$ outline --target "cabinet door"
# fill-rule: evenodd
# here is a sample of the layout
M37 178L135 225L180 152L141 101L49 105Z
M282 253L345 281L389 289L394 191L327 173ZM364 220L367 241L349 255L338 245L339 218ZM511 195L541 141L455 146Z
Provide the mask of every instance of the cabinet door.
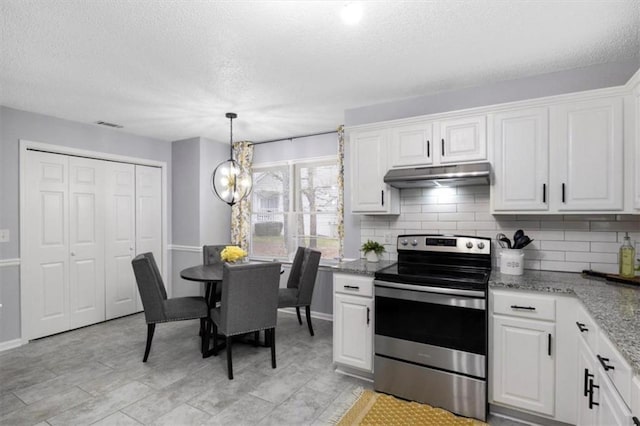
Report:
M479 116L477 117L468 117L441 121L439 126L440 132L439 163L443 164L456 163L469 161L486 160L487 156L486 127L486 116Z
M496 114L493 118L494 132L493 140L494 158L493 206L496 211L507 210L516 211L521 210L532 211L548 209L547 197L548 177L548 149L549 145L548 132L548 108L533 108L524 110Z
M629 425L633 424L630 411L607 377L602 368L599 368L598 381L600 389L596 389L596 394L599 394L598 402L599 404L597 412L597 424L600 426L612 426Z
M137 312L137 298L138 292L137 285L131 264L135 251L135 166L131 164L108 162L106 166L106 186L105 227L106 231L105 258L105 278L106 318L109 319Z
M432 123L424 123L392 128L390 132L390 145L391 167L396 167L426 165L432 165L433 139L433 127Z
M553 323L524 319L493 316L493 401L539 413L550 415L554 415L555 390L554 386L555 364L553 346L553 340L555 333L555 327Z
M608 211L623 210L623 176L622 99L618 98L601 99L560 105L551 108L551 167L550 171L553 188L549 188L553 203L559 211L580 210L604 210Z
M371 298L334 294L334 340L333 344L334 350L334 362L372 372L373 347L373 302Z
M594 355L590 351L586 342L582 339L578 338L579 345L577 366L578 370L578 385L576 389L578 403L577 414L577 425L582 426L593 426L597 425L597 406L589 403L595 401L594 396L590 396L591 388L591 384L596 380L595 376L597 373L597 366Z
M105 246L104 233L104 204L105 196L104 161L75 157L69 157L69 217L70 221L69 234L70 254L69 273L70 325L74 328L96 323L105 320L105 289L104 250Z
M23 338L32 339L68 330L70 325L69 306L69 242L68 157L54 154L32 151L27 151L24 192L26 208L24 213L25 227L24 246L22 254L21 276L22 290L22 304L25 334Z
M635 163L634 161L635 173L634 198L634 209L640 209L640 84L637 84L634 93L635 119Z
M390 213L399 214L399 206L393 204L397 195L397 189L393 189L384 183L383 179L387 169L387 142L385 130L374 131L353 132L350 136L352 165L351 187L352 207L353 212L386 214Z

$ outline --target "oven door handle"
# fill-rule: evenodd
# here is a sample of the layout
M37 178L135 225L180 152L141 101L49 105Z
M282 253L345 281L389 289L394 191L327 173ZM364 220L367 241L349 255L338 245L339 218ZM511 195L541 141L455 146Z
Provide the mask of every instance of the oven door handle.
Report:
M385 286L379 285L375 285L375 297L381 297L442 305L481 310L486 310L486 300L483 298L479 298L460 296L449 294L425 292L426 291L411 291L404 289L393 287L388 287L385 282Z
M449 295L474 297L484 299L486 296L484 291L469 290L450 288L435 287L406 284L392 282L379 280L374 280L374 284L377 288L379 286L408 290L431 293L437 293Z

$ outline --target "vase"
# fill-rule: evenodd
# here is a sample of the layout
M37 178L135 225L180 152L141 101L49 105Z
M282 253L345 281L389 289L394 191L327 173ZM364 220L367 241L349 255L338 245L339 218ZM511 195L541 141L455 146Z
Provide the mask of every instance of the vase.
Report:
M375 252L371 251L366 253L365 254L366 260L373 263L379 261L379 257L378 256Z

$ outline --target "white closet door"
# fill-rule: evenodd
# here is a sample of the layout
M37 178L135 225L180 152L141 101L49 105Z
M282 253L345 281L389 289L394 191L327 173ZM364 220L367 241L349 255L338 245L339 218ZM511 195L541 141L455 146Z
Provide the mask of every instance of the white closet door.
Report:
M157 167L135 165L136 181L136 255L148 252L152 252L156 261L159 270L162 274L163 269L162 246L162 190L161 169ZM139 302L139 310L143 309L141 303Z
M25 203L27 207L23 213L25 239L24 256L21 269L22 307L25 311L24 320L25 338L32 339L68 330L70 324L68 304L69 284L69 252L68 229L69 221L68 198L68 158L64 156L27 150L25 181Z
M104 170L105 162L86 158L69 157L69 223L70 261L69 298L70 302L71 328L84 326L105 320L105 315L104 224L104 205L105 193Z
M135 253L135 166L130 164L107 162L105 178L106 182L105 234L105 266L106 318L109 319L133 313L138 310L137 304L138 294L137 286L133 272L131 261Z

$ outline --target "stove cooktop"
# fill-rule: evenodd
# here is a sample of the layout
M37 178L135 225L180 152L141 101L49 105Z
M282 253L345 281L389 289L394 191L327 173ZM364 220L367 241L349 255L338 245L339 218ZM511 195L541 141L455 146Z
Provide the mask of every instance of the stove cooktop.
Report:
M474 268L456 267L458 268L443 267L435 265L427 265L405 264L397 263L380 270L375 273L376 280L423 286L429 286L469 290L479 290L486 291L488 284L490 274L490 270L485 270Z

